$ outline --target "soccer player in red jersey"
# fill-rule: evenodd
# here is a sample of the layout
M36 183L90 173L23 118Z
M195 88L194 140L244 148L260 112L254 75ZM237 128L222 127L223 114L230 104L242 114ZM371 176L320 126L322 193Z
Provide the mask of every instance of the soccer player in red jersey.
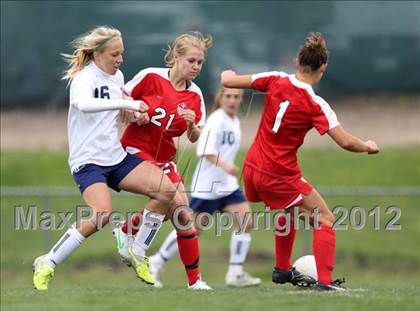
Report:
M123 90L127 96L146 102L149 107L149 112L142 115L138 115L133 119L131 115L124 114L123 119L132 119L122 135L121 142L126 151L139 157L152 161L161 168L176 186L178 197L182 198L184 206L188 206L188 200L181 176L177 173L176 160L176 149L174 138L180 136L186 132L188 139L192 142L197 141L200 135L200 127L204 125L205 115L205 107L202 93L199 87L192 81L200 74L205 58L207 50L212 44L212 37L205 38L199 31L191 34L183 34L176 38L165 55L165 61L168 68L148 68L140 71L132 80L125 84ZM168 211L166 207L156 200L151 199L148 203L143 213L142 223L138 231L134 230L140 221L139 217L132 217L133 229L130 233L127 222L123 224L122 228L113 230L118 239L122 238L127 240L129 235L136 235L132 248L128 247L119 248L119 254L129 262L136 256L143 257L162 223L147 224L149 212L165 213L169 216L173 215L174 209ZM199 250L197 233L194 228L186 229L177 228L177 241L181 259L185 267L188 278L189 289L206 290L212 289L201 280L199 269ZM178 215L180 224L185 224L192 220L192 215L184 211Z
M339 123L335 113L324 99L315 94L312 87L320 81L328 66L328 53L325 41L321 33L310 33L299 50L296 61L296 74L290 75L283 72L269 72L251 75L237 75L234 71L228 70L221 73L221 82L227 88L248 88L265 92L265 102L258 130L255 139L246 156L243 174L245 192L249 201L254 202L262 201L273 210L284 209L291 215L294 208L299 206L299 210L313 215L314 210L319 209L318 223L314 225L313 248L318 274L318 282L301 274L292 268L290 261L295 237L294 220L290 220L290 227L283 230L276 229L275 244L275 258L276 264L272 276L273 282L312 285L319 290L344 290L338 282L332 282L332 273L334 265L335 245L334 216L321 196L302 176L297 160L297 150L301 146L308 131L314 127L322 135L326 133L340 146L348 151L375 154L379 152L377 144L371 140L363 141L347 132ZM278 217L278 228L284 228L286 217Z

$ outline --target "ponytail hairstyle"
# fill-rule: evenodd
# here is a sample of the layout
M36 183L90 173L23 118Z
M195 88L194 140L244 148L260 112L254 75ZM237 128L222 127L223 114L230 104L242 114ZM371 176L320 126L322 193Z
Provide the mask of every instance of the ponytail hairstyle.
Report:
M195 47L202 50L205 56L207 55L207 50L213 46L213 40L211 36L204 37L201 32L196 31L187 34L183 34L179 36L169 45L164 58L166 66L172 68L175 63L175 56L179 55L180 56L185 55L188 47Z
M318 70L322 65L328 63L328 52L325 40L323 36L320 32L311 32L307 36L303 45L299 48L297 57L299 65L302 71L306 72Z
M92 61L94 51L102 52L108 45L111 40L115 38L122 38L120 31L112 27L106 26L99 26L75 39L71 44L75 49L72 54L60 54L68 64L68 68L62 78L70 83L76 74Z

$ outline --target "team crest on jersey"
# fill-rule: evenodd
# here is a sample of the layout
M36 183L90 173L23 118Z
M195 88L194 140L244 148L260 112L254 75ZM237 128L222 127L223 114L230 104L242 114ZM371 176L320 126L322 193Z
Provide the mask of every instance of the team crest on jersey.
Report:
M177 111L178 115L181 115L187 108L186 104L184 102L180 102L182 103L179 103L177 107Z

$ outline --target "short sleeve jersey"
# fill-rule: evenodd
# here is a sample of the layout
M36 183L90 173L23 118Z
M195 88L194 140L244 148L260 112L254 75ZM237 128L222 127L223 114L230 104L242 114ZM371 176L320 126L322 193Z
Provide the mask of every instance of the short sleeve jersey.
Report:
M205 155L215 155L220 159L230 164L234 163L236 155L239 149L241 140L241 135L240 122L238 118L229 116L223 109L219 108L210 115L203 129L198 142L196 152L199 159L193 177L191 185L191 196L197 198L209 200L216 199L226 196L230 194L239 188L238 182L235 176L228 174L221 168L206 160Z
M141 71L130 81L124 87L125 92L135 99L145 101L149 107L148 114L151 121L147 124L139 126L135 123L130 123L123 133L121 141L124 147L133 147L141 151L146 152L158 162L167 162L175 159L176 153L176 149L174 138L182 135L187 129L187 123L180 115L184 109L190 109L194 111L196 115L195 123L200 127L204 125L205 115L205 106L201 90L196 84L192 82L187 86L185 90L179 91L175 90L169 79L169 68L148 68Z
M117 164L122 161L127 154L121 145L118 124L118 119L119 111L117 110L89 113L85 113L77 108L76 102L92 98L122 99L122 93L121 89L124 84L124 78L122 72L118 71L115 75L109 75L96 66L94 62L91 63L78 72L73 79L70 86L70 103L68 117L69 165L72 172L76 171L78 167L89 163L104 166L111 166Z
M300 81L293 75L289 75L283 72L266 72L252 75L252 88L266 93L263 110L258 130L255 138L245 160L246 164L263 173L279 176L286 178L295 178L301 175L296 156L298 148L302 145L306 134L314 127L322 135L339 124L335 113L324 99L316 95L310 85Z

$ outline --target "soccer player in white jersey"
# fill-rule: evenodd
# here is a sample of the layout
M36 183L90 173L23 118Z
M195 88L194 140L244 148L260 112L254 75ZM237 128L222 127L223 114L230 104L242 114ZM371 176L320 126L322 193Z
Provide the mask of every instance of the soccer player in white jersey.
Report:
M272 209L283 209L293 216L294 207L312 216L315 209L319 210L319 217L313 231L313 251L316 262L318 281L307 278L293 269L290 262L295 236L294 220L287 222L284 216L277 219L279 225L276 229L275 244L276 263L272 276L273 282L311 285L318 290L339 291L344 290L339 280L332 281L332 272L334 267L335 243L334 216L321 196L302 176L297 160L297 151L302 144L308 131L314 128L322 135L326 133L340 146L348 151L375 154L380 151L374 140L363 141L344 130L338 121L336 115L327 102L315 94L312 87L320 81L327 68L328 54L325 41L321 33L310 33L297 53L296 66L296 74L290 75L283 72L269 72L251 75L238 75L230 69L221 73L221 82L225 87L253 89L266 92L264 106L258 131L245 159L243 175L245 193L249 201L254 202L262 201Z
M55 267L76 250L85 239L107 224L112 210L109 187L117 191L124 190L149 196L168 208L182 204L175 195L176 190L170 180L153 164L126 152L119 141L118 121L119 109L130 109L144 114L148 108L144 102L123 99L121 89L124 84L124 79L119 67L123 61L122 56L124 49L121 33L116 29L102 25L74 40L75 50L72 55L62 55L70 63L64 79L70 82L70 104L68 116L69 162L70 169L86 204L92 210L92 217L82 220L79 225L68 229L48 253L35 259L33 283L36 290L46 290L54 274ZM137 276L148 284L154 284L153 277L149 271L147 258L143 257L133 264ZM151 222L161 223L165 215L155 214L149 218Z
M262 282L259 278L253 277L242 269L246 258L251 240L250 231L252 227L252 218L248 216L246 224L244 221L245 215L250 212L249 205L240 189L236 176L239 171L238 167L234 164L235 158L240 146L241 138L240 120L237 116L239 106L242 99L242 90L230 89L221 87L216 95L213 107L213 112L209 117L199 138L196 152L199 160L193 176L191 187L191 196L190 207L194 210L196 218L200 213L212 214L217 210L237 215L233 218L236 222L236 231L232 234L230 246L230 257L229 268L225 279L227 286L238 287L256 286ZM177 253L176 236L174 230L168 236L157 253L150 258L150 269L155 278L155 287L162 287L161 275L166 262ZM245 225L241 232L237 221ZM207 220L204 216L201 220Z

